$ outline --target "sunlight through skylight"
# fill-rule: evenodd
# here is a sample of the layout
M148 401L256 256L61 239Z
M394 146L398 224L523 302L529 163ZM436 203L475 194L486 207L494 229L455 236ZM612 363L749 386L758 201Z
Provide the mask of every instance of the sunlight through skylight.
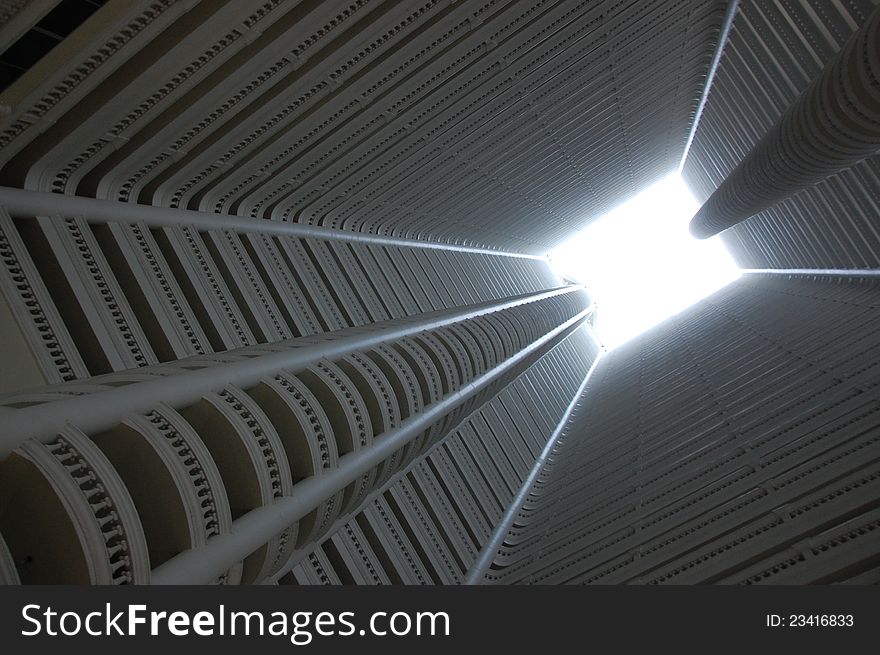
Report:
M560 273L585 284L597 306L597 332L606 348L611 349L686 308L739 277L739 270L718 236L704 241L693 238L688 231L688 222L699 206L681 178L674 173L600 218L549 254L552 265Z

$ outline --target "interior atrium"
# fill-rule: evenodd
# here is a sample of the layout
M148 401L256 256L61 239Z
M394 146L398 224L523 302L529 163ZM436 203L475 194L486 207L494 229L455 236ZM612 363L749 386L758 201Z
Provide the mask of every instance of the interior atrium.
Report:
M880 0L0 0L0 582L8 584L878 584L880 576ZM693 219L660 224L665 199L641 204L617 247L590 242L590 230L618 207L671 176L693 194ZM567 243L572 261L606 256L646 299L607 298L549 258ZM606 308L613 299L635 313L652 302L674 314L613 344L602 332ZM708 280L710 260L731 257L729 276L693 305L676 307L671 296L680 284ZM720 248L670 282L651 284L683 262L661 237L672 234Z

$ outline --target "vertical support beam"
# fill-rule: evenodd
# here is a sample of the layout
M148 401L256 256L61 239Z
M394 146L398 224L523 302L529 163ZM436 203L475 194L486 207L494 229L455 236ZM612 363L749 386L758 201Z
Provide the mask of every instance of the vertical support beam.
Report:
M742 275L777 275L800 276L816 276L833 277L856 278L880 278L880 269L820 269L741 269Z
M152 227L168 227L191 225L200 230L228 230L245 233L256 233L383 246L443 250L540 260L541 256L396 237L388 237L365 233L320 227L296 223L253 218L131 203L0 186L0 203L10 214L24 218L42 215L81 216L88 222L102 222L139 223Z
M523 364L559 343L584 324L592 308L586 308L500 364L462 388L407 419L397 428L377 438L371 446L344 455L333 469L308 478L294 485L291 495L277 499L273 504L249 511L233 522L231 532L211 537L203 547L182 552L152 571L151 584L206 584L306 515L327 498L336 493L417 437L437 421Z
M737 224L877 152L880 147L880 7L877 7L837 54L829 61L821 73L791 105L714 192L691 220L690 231L696 238L708 238Z
M739 4L739 0L730 0L723 19L716 48L706 76L706 80L683 151L678 170L679 175L685 164L691 146L696 135L703 112L708 100L711 88L732 28L733 23Z
M580 406L583 397L587 390L590 379L602 357L601 353L594 362L554 430L518 492L511 502L490 538L480 551L474 563L468 572L464 582L465 585L476 585L481 584L497 553L521 509L522 509L535 482L543 469L545 463L563 434L575 409Z
M250 358L229 359L236 351L224 353L225 361L208 366L114 388L4 412L0 418L0 459L4 458L26 439L50 440L69 423L86 432L92 432L108 429L130 414L148 411L160 403L175 407L182 407L197 401L208 392L221 390L229 382L242 386L254 385L264 376L282 370L301 370L325 358L332 358L486 314L562 294L577 292L579 287L571 286L457 309L427 313L407 319L387 321L360 328L351 328L328 334L318 341L293 339L289 341L290 348Z

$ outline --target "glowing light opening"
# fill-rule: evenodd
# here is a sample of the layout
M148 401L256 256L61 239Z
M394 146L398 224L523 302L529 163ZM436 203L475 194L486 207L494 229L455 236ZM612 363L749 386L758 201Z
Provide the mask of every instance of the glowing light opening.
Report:
M687 228L689 220L698 208L698 203L678 174L672 174L603 216L548 254L556 272L585 284L597 306L597 332L604 345L610 350L697 302L738 278L741 273L718 236L702 241L692 237Z

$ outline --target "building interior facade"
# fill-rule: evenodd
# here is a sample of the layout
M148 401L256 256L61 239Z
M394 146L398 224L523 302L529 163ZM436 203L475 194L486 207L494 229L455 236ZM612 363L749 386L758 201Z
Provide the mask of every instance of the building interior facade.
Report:
M880 0L1 0L0 22L0 582L8 584L879 584L880 576ZM559 275L544 255L616 206L677 170L702 205L690 227L695 236L720 238L743 271L739 280L618 348L605 349L593 329L600 318L589 289Z

